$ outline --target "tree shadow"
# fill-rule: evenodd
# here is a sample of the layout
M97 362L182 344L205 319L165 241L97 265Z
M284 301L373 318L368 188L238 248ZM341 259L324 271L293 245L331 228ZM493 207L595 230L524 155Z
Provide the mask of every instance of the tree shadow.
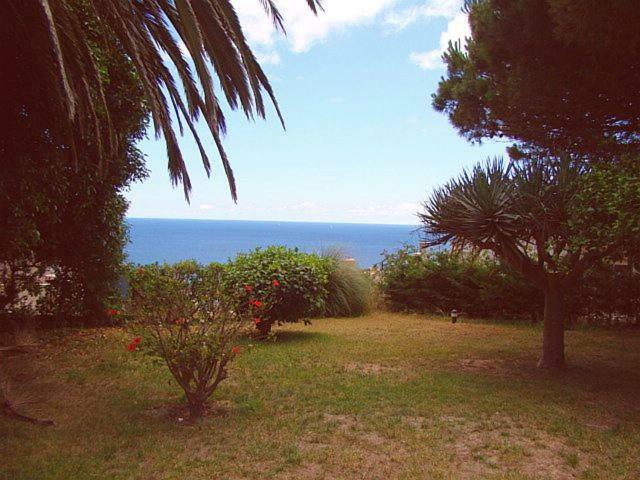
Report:
M589 409L593 408L601 413L605 411L614 416L620 421L637 422L640 418L640 371L636 365L624 363L622 359L617 363L595 360L591 362L584 361L571 363L563 370L556 371L536 368L535 357L521 358L507 362L499 358L490 359L486 358L469 368L458 368L456 372L470 374L490 388L494 393L512 398L517 398L522 395L539 399L541 404L564 404L573 405L579 409Z
M328 335L323 333L318 332L300 331L292 331L288 330L280 331L276 329L273 333L274 333L275 338L272 342L276 344L299 343L306 342L314 340L318 341L328 337Z

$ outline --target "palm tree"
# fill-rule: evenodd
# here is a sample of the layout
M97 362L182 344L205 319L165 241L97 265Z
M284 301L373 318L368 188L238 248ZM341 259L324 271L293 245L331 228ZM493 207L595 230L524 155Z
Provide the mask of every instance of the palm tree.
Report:
M284 123L270 83L248 45L231 0L23 0L7 3L3 18L2 49L30 48L29 61L33 63L35 72L46 71L37 78L50 97L54 114L51 120L51 135L57 139L72 159L77 160L76 148L94 147L99 160L107 160L116 151L117 141L113 132L100 69L100 60L86 34L88 27L101 32L102 46L118 47L131 61L144 92L144 99L150 111L157 138L162 133L167 147L169 172L173 185L182 184L187 201L191 187L186 165L178 144L172 114L181 135L185 124L195 139L207 174L212 170L206 149L194 125L202 115L214 140L228 180L232 198L237 199L235 180L221 139L227 129L214 77L231 109L241 108L248 118L265 117L264 93L272 101L284 128ZM283 19L273 0L259 0L277 28L284 32ZM320 0L304 0L315 14L321 8Z
M584 233L590 228L590 216L580 203L584 179L590 168L588 164L568 159L552 158L533 158L507 165L499 159L479 165L435 191L423 205L423 210L419 215L429 244L490 251L513 267L523 276L543 291L545 299L542 355L538 366L542 368L562 368L565 364L564 345L565 295L568 290L575 287L586 271L596 262L620 250L624 244L624 238L605 226L612 217L603 216L595 206L593 218L606 218L605 225L597 225L601 231L608 232L604 242Z

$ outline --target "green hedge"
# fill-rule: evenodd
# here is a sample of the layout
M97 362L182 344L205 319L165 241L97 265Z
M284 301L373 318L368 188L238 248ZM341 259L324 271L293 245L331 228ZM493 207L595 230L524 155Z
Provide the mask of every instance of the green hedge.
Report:
M606 325L627 324L640 325L640 275L634 270L623 265L611 265L603 264L587 272L583 284L570 295L572 313L580 315L585 322Z
M393 310L436 313L440 312L447 313L454 309L475 317L493 317L534 316L542 308L543 302L542 294L530 284L499 263L486 256L475 256L456 254L445 251L432 253L425 257L418 254L417 248L408 246L398 251L386 255L381 283L382 292L387 306Z
M420 255L415 247L408 246L396 252L386 255L380 283L386 306L392 310L431 313L447 313L454 309L462 311L469 316L489 318L519 318L534 319L541 318L544 300L540 290L522 278L511 269L488 255L472 255L443 251ZM594 324L638 324L640 319L640 275L628 267L603 264L587 272L582 284L566 294L566 306L569 319Z

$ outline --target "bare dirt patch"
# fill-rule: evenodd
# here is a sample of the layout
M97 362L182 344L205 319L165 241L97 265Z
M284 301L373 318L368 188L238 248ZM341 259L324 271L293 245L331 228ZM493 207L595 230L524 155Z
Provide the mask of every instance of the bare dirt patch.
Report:
M401 419L403 423L417 430L424 428L427 422L427 418L420 416L403 416Z
M35 345L17 353L9 352L0 352L0 401L1 413L31 417L33 419L52 421L58 419L50 418L51 414L49 407L50 396L55 389L53 381L49 376L42 374L41 369L42 364L38 361L42 355L41 346ZM5 402L8 404L5 411Z
M584 421L584 426L590 429L604 431L611 431L615 430L619 427L621 423L619 419L615 417L608 415L601 415L601 416L593 418L585 422Z
M562 480L569 480L579 478L583 472L586 460L577 449L571 446L564 440L539 430L526 430L508 417L496 415L485 421L452 422L448 429L453 433L452 450L458 476L462 479L471 479L482 478L488 475L504 474L510 472L516 472L528 478Z
M314 462L306 462L299 467L291 474L282 478L301 479L308 480L315 479L319 479L330 478L325 474L325 470L322 465Z
M325 413L323 417L326 422L335 426L336 431L344 434L348 434L361 442L371 446L381 446L391 442L378 432L364 429L363 424L356 415L341 415L327 414Z
M349 415L331 414L325 413L323 416L324 421L330 424L335 425L335 429L343 433L345 433L356 429L360 424L360 423L355 415Z
M298 444L304 460L290 478L360 478L385 480L393 477L398 468L405 462L408 455L405 445L397 439L387 437L380 432L366 427L366 423L354 415L324 413L322 419L330 430L325 434L306 433Z
M467 358L460 360L453 365L452 366L455 370L476 373L496 375L507 375L513 370L513 364L508 364L503 361L494 359Z
M372 363L347 363L344 368L346 371L366 375L378 375L386 373L397 372L398 369L390 366L386 366L378 364Z
M143 413L151 417L162 418L178 424L188 425L194 423L189 419L190 415L187 406L182 404L169 404L156 406L148 409ZM213 401L206 404L202 417L228 417L234 411L234 406L232 402L228 401Z

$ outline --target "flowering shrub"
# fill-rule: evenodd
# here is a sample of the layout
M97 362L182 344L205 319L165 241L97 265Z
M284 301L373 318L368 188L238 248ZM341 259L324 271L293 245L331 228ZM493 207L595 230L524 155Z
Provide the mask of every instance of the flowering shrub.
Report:
M130 351L135 351L138 347L142 341L142 337L135 337L127 346L127 350Z
M240 307L242 299L223 291L221 277L221 267L214 264L204 267L192 262L184 262L173 265L152 265L132 268L129 276L130 282L129 296L126 307L126 313L133 330L139 334L126 348L132 352L142 348L163 358L174 378L184 391L192 417L201 416L206 402L221 381L227 377L227 365L240 353L240 349L235 343L241 328L249 322L248 312Z
M308 318L322 313L327 295L327 286L330 262L316 255L308 254L280 246L274 246L263 249L258 249L246 254L241 254L226 266L225 282L229 291L243 292L243 305L246 312L252 316L257 329L262 336L268 335L274 323L297 322L303 320L306 324Z

